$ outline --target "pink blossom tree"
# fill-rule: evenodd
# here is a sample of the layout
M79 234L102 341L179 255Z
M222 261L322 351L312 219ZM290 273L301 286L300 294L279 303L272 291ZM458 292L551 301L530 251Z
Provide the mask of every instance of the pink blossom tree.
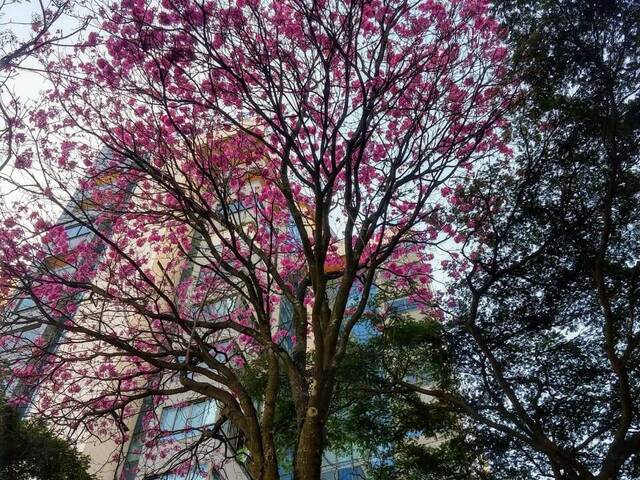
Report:
M25 134L22 130L24 118L28 111L24 102L15 92L14 86L20 73L25 70L38 70L41 66L28 62L35 58L50 53L53 47L60 45L80 32L86 26L84 21L69 29L57 28L65 16L72 13L73 1L55 2L38 1L33 4L14 0L3 0L0 5L0 144L4 158L0 159L0 170L11 162L14 156L20 153L21 145L25 140ZM30 18L18 18L20 10L33 12ZM24 34L20 32L28 19L30 23L29 34Z
M335 375L355 326L364 321L374 288L391 290L432 311L430 247L455 232L439 218L441 185L482 159L505 149L499 133L514 90L505 76L503 35L484 1L329 0L321 1L162 1L127 0L98 9L99 28L73 53L48 65L53 86L46 106L30 117L40 136L18 163L27 179L19 187L30 198L4 219L0 253L2 296L32 299L39 314L15 318L5 324L4 348L20 355L12 374L40 392L32 407L73 431L102 435L118 431L123 445L130 436L128 422L145 399L153 404L190 392L214 399L221 409L217 423L203 429L193 450L156 453L169 464L186 468L195 449L232 449L222 426L229 423L248 452L247 469L252 479L279 478L274 419L279 392L285 381L293 396L297 437L293 465L296 479L319 479L325 441L324 430L335 385ZM79 241L41 208L51 204L91 234ZM260 366L266 378L264 392L256 403L243 376L248 364ZM26 342L19 334L42 324L50 334ZM160 434L152 411L143 420L150 435ZM285 301L292 314L285 325L281 313Z

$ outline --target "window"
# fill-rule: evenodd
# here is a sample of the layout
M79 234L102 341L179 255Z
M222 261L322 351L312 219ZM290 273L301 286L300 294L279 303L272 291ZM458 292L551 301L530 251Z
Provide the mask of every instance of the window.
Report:
M14 316L12 321L13 333L24 342L33 342L35 339L43 334L47 327L46 323L39 320L40 313L36 306L34 299L30 297L27 297L19 300L13 312Z
M28 297L20 300L15 310L17 312L22 312L26 310L28 310L35 307L36 305L34 300L32 297Z
M134 480L136 476L139 459L142 453L143 448L143 444L142 440L143 432L137 430L130 442L125 463L123 467L123 472L122 476L123 480Z
M355 449L353 447L350 452L344 452L340 453L329 450L323 454L323 462L321 474L321 480L362 480L365 478L362 466L363 460L362 454Z
M211 314L215 317L225 316L233 312L236 306L237 296L231 297L225 297L217 300L205 306L205 311Z
M353 284L349 293L346 308L346 314L352 314L357 308L361 300L363 292L363 286L357 279ZM374 282L370 288L366 306L365 307L364 314L371 313L375 310L375 304L378 288Z
M338 471L338 476L339 480L356 480L356 479L360 480L364 478L364 472L362 467L346 467L348 468L343 468Z
M73 223L72 224L65 226L66 235L68 240L83 237L88 235L93 232L86 226L81 224Z
M301 236L294 219L290 218L287 225L287 229L288 231L289 237L293 242L297 244L301 243Z
M415 310L417 306L416 302L412 300L408 297L403 297L392 300L389 303L390 310L396 313L400 313Z
M180 474L172 473L163 475L156 480L206 480L208 477L207 473L207 469L203 466L194 467L190 472L184 474ZM214 472L212 478L215 479L220 477Z
M283 340L281 344L287 351L291 352L293 348L293 343L291 337L294 333L293 324L294 306L288 299L283 296L281 299L279 317L279 329L286 330L289 334Z
M139 460L144 448L144 440L143 419L146 413L153 409L153 400L151 396L144 399L144 400L135 425L134 432L129 443L126 457L121 476L121 480L135 480L137 473Z
M369 296L362 316L354 326L350 334L354 340L360 342L365 342L375 336L377 332L369 318L375 311L376 307L375 305L378 288L376 284L372 284L369 292ZM362 297L363 291L362 285L355 281L349 293L345 314L345 323L358 307Z
M194 314L207 321L215 320L231 314L236 309L237 301L237 296L226 297L194 306Z
M240 200L236 200L228 203L224 206L220 204L217 208L215 212L224 217L225 211L226 206L226 213L230 215L236 214L246 210L250 207Z
M236 201L227 205L228 211L231 213L237 213L248 209L250 207L249 206L240 201Z
M183 438L191 434L195 430L214 423L217 411L216 405L213 400L192 402L185 405L172 407L165 407L162 412L160 420L160 427L163 432L170 434L171 438L176 439Z

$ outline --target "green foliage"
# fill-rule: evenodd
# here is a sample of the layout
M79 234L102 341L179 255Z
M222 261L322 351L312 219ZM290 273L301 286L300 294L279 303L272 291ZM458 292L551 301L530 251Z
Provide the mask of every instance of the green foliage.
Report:
M331 405L331 411L325 430L327 450L337 454L356 454L365 463L367 478L376 479L440 480L451 478L485 479L483 463L477 460L482 453L469 433L461 431L457 416L437 403L431 403L426 412L418 394L397 386L399 381L410 381L425 385L452 386L443 329L440 323L432 320L399 314L389 314L384 318L373 316L361 320L369 334L366 339L351 340L346 355L336 373L336 386ZM277 440L279 460L282 471L289 472L297 435L296 414L288 384L283 381L279 393L274 431ZM244 369L243 383L249 386L258 402L266 386L266 365L260 358Z
M72 446L64 440L56 437L47 427L44 421L36 418L25 421L21 420L16 410L0 401L0 478L15 480L95 480L96 476L86 473L90 465L89 457L82 455Z
M480 168L461 196L474 210L454 214L457 225L477 224L463 253L476 264L450 292L459 299L455 322L448 325L456 377L467 380L461 389L469 408L479 415L465 424L484 445L493 478L637 478L640 473L640 320L637 307L640 294L640 97L640 5L637 1L503 0L495 6L509 28L514 54L514 74L522 80L525 96L513 119L514 158ZM509 431L497 433L496 424Z
M381 330L380 334L373 335L363 342L353 341L338 374L339 381L332 405L335 413L327 428L330 445L337 449L347 449L354 446L368 462L368 476L373 479L410 479L483 478L481 462L477 461L479 452L472 437L461 431L457 416L437 402L429 402L426 409L419 395L398 386L405 382L430 387L452 387L452 382L444 334L441 324L431 319L405 314L390 313L383 318L375 316L368 319L372 326Z

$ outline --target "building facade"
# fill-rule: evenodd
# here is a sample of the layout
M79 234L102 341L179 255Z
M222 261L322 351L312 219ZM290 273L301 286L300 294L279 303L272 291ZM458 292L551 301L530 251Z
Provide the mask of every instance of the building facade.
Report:
M126 435L121 439L110 436L109 432L85 432L74 436L79 450L91 457L93 471L103 480L239 480L250 479L246 468L247 450L242 437L229 421L222 418L220 406L211 398L188 390L165 398L148 396L131 403L128 414L119 422ZM61 272L78 267L79 263L64 261L72 254L90 243L96 234L92 204L96 205L95 214L101 213L94 194L116 187L117 176L106 174L93 179L87 190L79 190L57 223L64 228L67 245L67 252L53 252L46 262L52 271ZM17 327L16 341L26 345L44 342L45 350L52 355L58 349L70 349L74 342L62 337L71 334L55 326L36 321L40 313L37 296L22 295L3 305L4 323ZM205 250L213 247L201 244L197 235L192 233L190 261L177 267L165 268L170 263L155 250L142 245L149 269L165 276L171 285L186 284L185 279L192 278L190 290L197 290L208 281L206 269L198 259L206 256ZM366 461L355 449L349 453L326 451L323 461L322 480L352 480L366 478ZM214 319L233 316L235 311L241 308L239 296L218 290L210 295L201 295L192 313ZM30 384L26 380L14 379L5 388L5 395L20 399L17 403L25 417L32 414L32 407L41 403L46 385ZM272 312L274 329L285 333L282 338L284 348L291 348L291 325L292 305L282 298L277 310ZM179 385L179 377L160 373L146 380L152 390L156 382L166 390ZM225 214L236 216L239 223L251 222L251 218L243 219L245 208L241 201L230 201ZM378 333L370 324L356 325L353 335L355 341L363 341ZM406 296L392 300L392 308L397 311L412 312L417 308ZM14 348L2 353L4 362L29 361L28 368L38 370L37 360L17 359L12 352L21 350ZM86 262L105 262L102 251L88 251ZM352 306L358 303L361 292L354 287L349 301ZM175 354L172 360L179 364L189 361L184 355ZM293 477L283 465L281 478L288 480ZM375 308L377 290L373 288L370 310ZM83 303L79 297L65 299L68 304ZM135 192L135 184L123 187L130 192ZM101 223L100 228L109 231L109 224ZM231 356L225 360L233 362L238 358ZM207 432L215 432L215 436L207 437ZM126 369L126 363L115 367Z

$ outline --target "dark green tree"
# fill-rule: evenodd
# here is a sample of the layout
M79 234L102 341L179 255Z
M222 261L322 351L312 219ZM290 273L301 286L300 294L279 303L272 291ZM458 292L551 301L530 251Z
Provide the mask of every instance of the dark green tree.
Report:
M336 414L327 429L329 441L336 449L354 447L367 462L367 478L384 480L395 479L417 480L478 479L487 478L481 448L471 433L465 430L457 415L437 402L425 402L425 397L411 390L399 391L392 386L405 382L453 389L451 373L442 323L415 313L387 313L381 315L373 314L369 317L371 334L363 341L352 342L345 362L339 373L340 383L332 404Z
M25 420L20 419L17 410L0 400L0 478L9 480L96 480L95 476L87 473L90 461L88 457L79 453L76 449L63 439L57 437L49 430L44 422L36 418Z
M447 328L457 385L452 388L416 386L412 390L431 394L465 418L465 428L472 428L484 447L493 478L622 479L640 478L640 97L640 3L636 1L506 0L496 6L509 28L514 52L514 73L523 81L524 99L513 119L513 158L493 161L478 170L469 183L445 193L453 205L448 220L454 223L463 242L462 254L446 265L457 280L449 291L452 300Z

